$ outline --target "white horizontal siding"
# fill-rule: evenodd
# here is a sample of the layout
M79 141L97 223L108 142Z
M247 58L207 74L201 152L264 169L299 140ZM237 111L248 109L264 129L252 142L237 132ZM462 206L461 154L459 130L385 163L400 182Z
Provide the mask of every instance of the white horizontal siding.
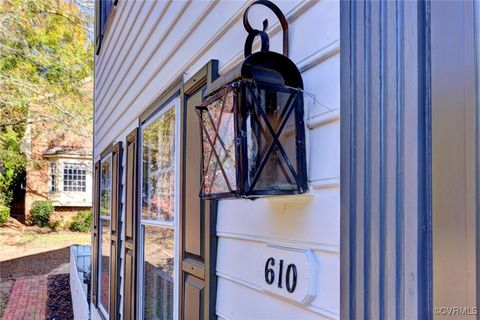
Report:
M339 177L340 175L340 169L339 165L340 161L340 129L339 120L322 124L318 127L310 131L309 140L310 147L309 162L309 178L311 181L315 181L323 179Z
M340 195L337 187L318 190L311 190L312 197L303 197L298 201L289 201L269 199L245 200L225 200L219 202L219 214L217 220L217 231L221 236L225 233L261 237L278 241L285 240L291 244L304 242L311 246L325 246L339 253L339 216Z
M263 251L266 243L265 240L270 241L269 239L250 237L242 239L221 236L218 245L219 252L223 253L217 257L217 273L221 278L225 278L234 282L236 286L246 286L259 292L262 293L261 284L264 279L265 260L261 260ZM328 247L315 244L311 245L308 243L295 243L294 245L298 247L308 248L312 250L318 263L317 287L327 289L319 291L315 299L306 308L300 304L290 303L294 309L301 307L311 311L330 316L336 313L339 307L339 298L331 292L335 292L339 281L339 276L337 272L339 268L338 250L336 251ZM218 308L227 303L221 295L219 295L218 304ZM290 313L291 317L297 315Z
M339 109L340 97L340 55L338 51L339 47L339 43L335 41L332 45L327 47L324 51L331 52L336 52L334 55L329 57L325 60L313 67L303 72L302 75L304 81L305 91L315 96L315 105L310 107L307 111L310 119L318 115L332 110Z
M223 277L219 277L218 282L217 297L221 297L222 303L217 305L217 315L225 319L232 320L238 319L245 320L297 320L295 319L308 320L337 319L336 313L330 313L326 310L317 309L313 311L314 308L306 309L304 307L290 304L285 301L263 293L252 287L240 283L236 280Z
M339 170L340 163L339 110L340 99L339 18L339 3L335 1L306 1L275 1L286 15L290 28L290 56L302 72L305 86L308 146L308 171L311 190L307 196L285 198L261 199L255 201L228 200L220 201L217 228L219 238L217 271L218 279L217 312L219 319L339 319L340 211ZM250 2L238 1L119 1L112 23L103 41L101 51L95 62L95 156L114 141L125 141L125 136L137 125L139 115L172 83L181 76L185 81L211 59L219 59L220 75L225 73L243 59L243 47L246 34L242 22L243 12ZM316 297L309 306L303 306L263 292L252 278L264 268L254 263L248 264L248 257L254 257L256 251L267 243L280 243L287 246L312 249L319 263L318 290ZM251 10L251 20L258 28L264 16L268 15L271 50L281 51L281 28L274 16L265 9ZM316 99L308 98L312 93Z

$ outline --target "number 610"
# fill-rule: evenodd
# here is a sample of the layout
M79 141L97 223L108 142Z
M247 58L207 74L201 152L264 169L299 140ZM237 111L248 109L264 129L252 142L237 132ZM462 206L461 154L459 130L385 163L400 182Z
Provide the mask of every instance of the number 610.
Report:
M289 293L293 293L296 287L297 281L297 269L295 264L289 264L286 269L285 280L286 288ZM265 268L265 280L267 284L271 285L275 280L275 271L273 268L275 265L275 260L272 256L266 261ZM282 288L283 280L283 276L284 260L280 258L279 263L278 271L279 273L277 285L278 288Z

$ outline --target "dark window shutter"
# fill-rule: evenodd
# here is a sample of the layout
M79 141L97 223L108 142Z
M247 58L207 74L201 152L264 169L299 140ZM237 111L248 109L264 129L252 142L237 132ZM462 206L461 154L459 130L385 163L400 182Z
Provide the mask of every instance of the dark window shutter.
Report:
M125 249L124 262L124 288L123 297L124 301L123 308L123 319L127 320L131 320L135 319L136 313L136 273L137 245L136 232L138 215L137 214L137 156L137 145L138 127L127 136L126 151L126 175L125 190L126 194L125 203L125 238L124 245Z
M121 230L121 224L120 220L121 214L121 180L122 146L121 142L119 142L113 147L112 156L112 199L111 222L111 244L110 279L110 308L109 306L110 319L119 319L118 299L119 269L120 234Z
M92 257L91 266L92 264L91 275L91 298L94 305L97 306L98 286L97 278L98 266L98 232L99 210L99 190L100 168L100 161L95 163L93 179L93 197L92 201L93 205L92 220L92 248L91 253Z
M202 92L205 86L217 76L218 61L211 61L191 79L185 84L183 89L185 101L182 112L184 126L182 130L183 134L182 143L182 162L181 181L182 185L181 198L181 218L180 225L182 248L181 261L182 279L181 277L180 309L181 319L215 319L216 283L215 267L216 263L216 202L201 200L199 196L201 159L201 138L199 122L194 108L202 103Z

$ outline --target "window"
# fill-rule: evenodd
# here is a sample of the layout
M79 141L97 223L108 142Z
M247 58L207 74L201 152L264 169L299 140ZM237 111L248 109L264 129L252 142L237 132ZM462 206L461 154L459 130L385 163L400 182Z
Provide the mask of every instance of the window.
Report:
M99 237L100 241L99 246L98 280L98 287L100 308L104 314L108 314L109 310L110 286L110 276L109 272L110 258L110 237L111 209L112 189L111 185L112 169L112 157L110 156L101 161L100 184L100 202Z
M54 162L50 162L49 175L49 191L51 192L55 192L56 190L56 163Z
M175 107L161 109L160 115L142 127L142 160L141 211L141 236L143 255L142 267L143 274L140 278L140 287L143 319L165 320L174 319L175 289L176 266L175 251L176 235L175 231L176 217L176 179L175 134L176 124Z
M105 30L106 23L108 19L110 13L113 7L116 3L116 1L110 0L99 0L95 2L95 14L96 14L95 18L96 22L95 35L96 53L98 54L100 46Z
M68 164L68 163L64 165L64 169L63 184L64 184L63 191L67 191L86 192L86 166L82 164Z

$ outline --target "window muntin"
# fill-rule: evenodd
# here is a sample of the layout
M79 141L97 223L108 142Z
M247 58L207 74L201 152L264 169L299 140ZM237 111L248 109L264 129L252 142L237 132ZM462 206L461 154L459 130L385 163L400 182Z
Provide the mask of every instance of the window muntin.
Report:
M176 121L175 107L161 110L159 115L153 120L148 122L142 129L142 162L141 207L142 212L141 219L141 229L142 267L139 286L142 307L140 311L143 319L173 319L176 308L174 308L175 298L175 277L176 271L175 251L176 235L175 230L176 200L176 160L175 156L176 142Z
M100 221L99 236L100 241L99 246L99 253L98 283L98 287L100 306L103 313L108 314L109 310L110 284L110 277L109 270L111 250L110 249L110 245L111 209L112 189L111 185L112 173L112 157L109 156L101 161L100 184L100 194L99 223Z
M83 164L65 163L63 171L63 191L86 192L86 166Z
M56 163L54 162L50 162L49 167L49 191L51 192L55 192L56 190Z

